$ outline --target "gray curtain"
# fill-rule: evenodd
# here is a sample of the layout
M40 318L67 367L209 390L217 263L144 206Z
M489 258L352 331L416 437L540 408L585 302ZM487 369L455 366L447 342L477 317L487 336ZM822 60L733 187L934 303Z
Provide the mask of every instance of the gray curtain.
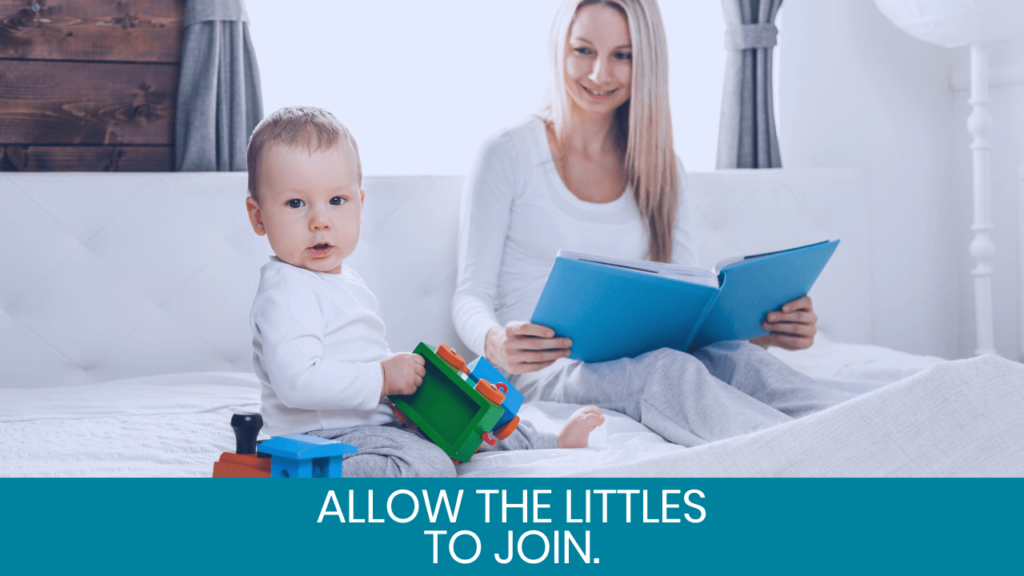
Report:
M772 82L772 53L777 41L778 28L773 23L783 0L721 0L727 28L725 44L727 52L726 70L721 115L717 165L718 169L743 168L778 168L782 165L775 125Z
M176 116L176 169L180 171L246 171L245 152L249 136L263 115L262 99L258 67L248 28L248 17L243 0L188 0L184 18L184 34Z

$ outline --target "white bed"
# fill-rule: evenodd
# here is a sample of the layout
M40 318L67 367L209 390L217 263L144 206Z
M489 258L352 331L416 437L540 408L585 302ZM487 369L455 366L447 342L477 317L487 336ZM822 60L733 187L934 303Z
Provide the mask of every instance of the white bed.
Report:
M608 411L606 423L593 434L588 450L545 450L483 453L457 468L461 476L555 476L578 475L617 476L978 476L1018 474L1024 461L1024 437L1017 417L1024 406L1018 390L1022 372L1016 364L993 357L949 363L890 352L873 358L871 348L823 341L807 354L804 365L833 371L835 355L859 356L865 360L847 364L848 373L873 379L914 372L927 361L935 368L889 386L863 380L859 386L876 389L828 411L787 425L693 449L672 445L627 416ZM145 377L59 389L0 389L0 476L123 477L210 476L212 463L223 451L232 449L234 440L227 423L232 413L259 409L259 385L252 373L210 372ZM555 432L577 406L538 402L525 405L521 414L543 430Z
M245 174L62 174L0 176L0 196L7 207L0 217L0 373L0 476L208 476L219 453L233 448L230 414L258 409L258 388L251 370L247 316L259 269L269 251L265 241L253 235L244 216ZM866 177L857 171L815 171L741 171L691 175L700 257L708 266L724 256L770 250L828 238L842 237L842 244L812 293L825 336L809 352L776 354L800 370L857 398L827 411L784 426L690 450L668 444L636 422L615 413L592 437L592 449L482 454L459 467L461 476L550 475L764 476L783 475L1024 475L1024 438L1016 417L1024 406L1022 366L993 357L950 363L870 345L872 333L870 219ZM419 341L460 345L449 318L448 300L453 287L459 178L369 178L362 243L350 261L378 295L392 350L409 350ZM575 407L535 402L524 407L522 414L542 428L554 430Z

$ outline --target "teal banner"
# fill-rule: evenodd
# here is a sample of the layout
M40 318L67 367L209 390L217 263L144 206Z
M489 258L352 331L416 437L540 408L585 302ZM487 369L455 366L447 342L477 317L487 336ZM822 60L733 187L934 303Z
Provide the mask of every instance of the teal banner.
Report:
M259 573L398 573L402 574L505 573L524 569L546 573L636 574L638 570L672 574L751 572L763 573L1020 572L1023 480L575 479L367 480L224 479L210 480L86 480L8 479L0 482L2 488L4 573L75 573L90 567L112 572L184 574L249 570Z

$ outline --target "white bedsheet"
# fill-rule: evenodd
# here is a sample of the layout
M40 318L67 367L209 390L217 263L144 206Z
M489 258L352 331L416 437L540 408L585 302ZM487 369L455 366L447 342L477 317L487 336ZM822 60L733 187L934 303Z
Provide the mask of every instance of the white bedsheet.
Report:
M0 389L0 476L115 477L146 477L211 476L213 462L225 451L234 450L234 437L229 424L232 413L259 409L259 384L254 375L241 373L201 373L139 378L59 389ZM606 425L592 435L594 448L584 451L549 450L510 452L460 465L460 473L470 474L495 471L510 465L550 467L609 465L656 456L676 448L628 417L609 413ZM524 407L521 414L544 430L556 431L577 406L535 402Z
M62 388L26 389L0 389L0 476L63 477L158 477L211 476L213 463L222 451L234 450L234 438L229 421L234 412L259 410L259 387L255 375L240 373L205 373L168 375Z
M907 378L943 361L941 357L913 355L877 345L843 344L832 341L826 334L819 333L811 349L800 351L788 351L777 348L769 348L771 353L797 370L820 381L835 382L839 387L860 393Z
M64 388L0 389L0 476L133 476L209 476L220 453L234 449L234 437L228 423L233 412L259 410L259 384L251 373L202 373L148 377ZM624 415L609 412L605 425L591 435L591 449L500 452L477 455L471 462L458 466L461 476L585 474L594 470L619 469L632 463L663 461L687 450L671 444ZM881 386L888 379L911 374L942 359L908 355L875 347L836 344L822 338L810 351L780 357L806 372L854 394ZM538 402L525 405L520 413L542 430L556 432L577 406ZM855 375L860 382L838 382Z

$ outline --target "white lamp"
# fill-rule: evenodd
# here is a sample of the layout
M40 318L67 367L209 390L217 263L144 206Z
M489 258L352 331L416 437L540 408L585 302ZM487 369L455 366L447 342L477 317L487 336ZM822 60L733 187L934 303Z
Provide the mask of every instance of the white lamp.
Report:
M969 247L975 261L974 276L977 337L976 354L995 353L994 338L991 260L995 251L992 235L991 213L990 144L987 139L992 121L988 108L988 54L985 42L1016 37L1024 33L1024 0L874 0L880 11L899 28L915 38L948 48L971 45L971 94L969 102L973 109L966 124L973 140L970 146L973 155L974 237Z

